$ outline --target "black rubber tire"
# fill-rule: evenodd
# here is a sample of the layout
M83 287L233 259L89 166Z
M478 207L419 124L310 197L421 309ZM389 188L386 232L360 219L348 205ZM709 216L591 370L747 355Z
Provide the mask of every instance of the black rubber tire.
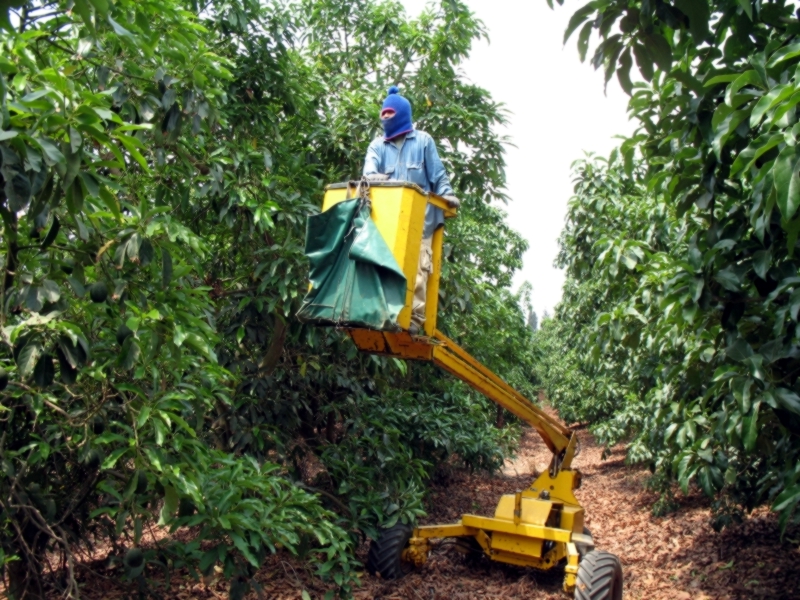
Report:
M581 559L594 547L590 546L584 544L576 543L576 547L580 555ZM583 534L586 535L591 536L591 532L588 527L583 526Z
M384 579L389 580L400 579L413 569L413 565L402 560L402 553L407 545L412 533L412 528L398 522L393 527L383 530L378 538L371 543L366 566L368 572L372 575L378 574Z
M580 562L574 596L575 600L622 600L623 584L623 576L620 561L615 555L604 551L592 550L585 555Z

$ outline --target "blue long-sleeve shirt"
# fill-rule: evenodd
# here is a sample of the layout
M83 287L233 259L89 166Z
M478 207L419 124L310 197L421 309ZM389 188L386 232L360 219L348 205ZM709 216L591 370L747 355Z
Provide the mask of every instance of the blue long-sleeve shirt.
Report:
M433 138L423 131L411 130L398 150L393 141L387 141L382 137L374 139L367 151L363 174L368 175L379 173L388 175L390 179L411 182L419 186L426 192L432 192L441 196L454 194L448 176L439 156ZM428 203L426 210L423 234L426 238L432 236L436 229L444 224L444 211Z

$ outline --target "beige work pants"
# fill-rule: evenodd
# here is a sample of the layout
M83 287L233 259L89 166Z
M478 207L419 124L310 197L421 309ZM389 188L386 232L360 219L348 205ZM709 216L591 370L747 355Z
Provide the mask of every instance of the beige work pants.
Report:
M428 277L432 272L432 242L433 236L422 239L420 255L416 279L411 319L422 331L425 321L425 316L426 298Z

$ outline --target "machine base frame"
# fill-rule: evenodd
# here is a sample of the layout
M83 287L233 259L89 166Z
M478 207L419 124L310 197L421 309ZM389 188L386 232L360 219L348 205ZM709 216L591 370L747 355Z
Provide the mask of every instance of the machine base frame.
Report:
M593 547L592 537L584 533L584 511L571 492L580 482L578 472L570 470L562 470L554 478L548 473L541 474L527 490L502 497L493 517L466 514L456 523L419 526L413 532L402 558L418 567L425 563L431 548L429 539L472 537L490 560L542 570L549 570L563 563L565 573L563 588L568 593L574 592L580 557L577 544L587 547Z

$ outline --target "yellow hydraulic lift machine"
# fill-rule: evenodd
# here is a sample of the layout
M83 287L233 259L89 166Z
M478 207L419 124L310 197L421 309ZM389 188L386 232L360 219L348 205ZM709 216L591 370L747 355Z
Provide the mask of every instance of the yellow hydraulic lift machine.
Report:
M392 331L348 327L346 331L361 351L406 359L432 362L466 383L535 428L553 454L548 470L537 477L526 490L501 496L493 517L466 514L456 523L411 527L401 524L385 530L371 545L367 566L368 570L387 579L399 578L425 563L431 548L429 540L436 538L465 538L460 546L464 552L484 553L491 560L542 570L563 569L563 589L579 600L622 600L622 570L618 557L595 548L591 535L584 525L584 510L574 495L581 482L581 473L571 466L577 450L577 438L574 432L539 408L436 329L444 228L438 228L433 239L433 269L428 281L424 330L417 335L408 333L426 205L430 203L442 209L447 219L457 214L441 197L423 191L412 183L393 181L367 184L364 180L328 185L324 199L323 212L344 201L359 197L369 201L371 219L405 275L407 283L405 302Z

